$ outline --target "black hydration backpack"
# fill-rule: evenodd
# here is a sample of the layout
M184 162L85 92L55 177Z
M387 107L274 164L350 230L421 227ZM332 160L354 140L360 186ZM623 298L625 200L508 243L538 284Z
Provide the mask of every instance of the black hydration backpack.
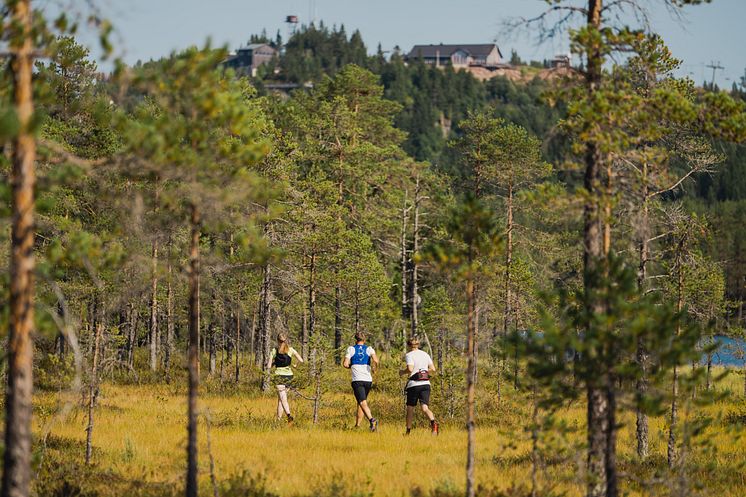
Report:
M280 353L279 350L275 349L276 353L274 360L274 367L286 367L290 366L291 362L291 355L284 353Z

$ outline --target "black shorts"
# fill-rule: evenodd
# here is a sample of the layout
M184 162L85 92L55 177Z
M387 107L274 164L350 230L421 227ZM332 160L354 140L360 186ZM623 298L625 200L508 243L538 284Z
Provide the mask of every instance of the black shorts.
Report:
M364 381L353 381L351 384L356 401L359 403L367 399L367 397L372 387L372 382Z
M273 380L275 385L281 385L290 386L292 385L293 377L292 375L274 375Z
M406 398L407 396L406 405L409 406L415 407L418 401L422 404L428 405L429 403L431 387L428 383L428 385L420 385L411 387L406 389Z

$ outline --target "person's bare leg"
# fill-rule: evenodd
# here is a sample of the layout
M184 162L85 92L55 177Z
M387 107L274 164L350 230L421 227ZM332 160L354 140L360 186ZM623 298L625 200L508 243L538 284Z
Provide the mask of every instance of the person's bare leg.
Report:
M358 404L357 409L356 416L356 420L355 427L359 427L362 421L364 414L362 408L360 404Z
M280 392L280 386L277 386L278 401L277 404L277 420L282 419L284 411L283 410L282 402Z
M411 430L415 407L413 406L407 406L406 409L406 427L408 433Z
M287 391L284 385L280 385L281 389L279 393L280 398L282 407L286 415L290 416L291 412L290 411L290 407L288 401L287 395Z
M435 417L431 410L429 408L427 404L421 404L421 406L422 410L430 421L434 421Z
M359 403L359 414L361 411L365 415L366 419L370 421L373 417L366 400L363 400L363 401Z

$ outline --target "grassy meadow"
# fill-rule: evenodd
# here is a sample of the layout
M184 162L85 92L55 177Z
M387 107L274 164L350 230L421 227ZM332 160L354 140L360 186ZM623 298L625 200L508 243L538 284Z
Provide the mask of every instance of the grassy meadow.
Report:
M325 496L446 496L463 494L466 439L459 395L435 382L431 406L443 425L440 437L431 436L423 415L418 412L416 428L410 436L404 437L404 407L394 362L389 360L369 398L374 413L380 420L379 433L370 433L367 428L353 429L355 406L345 369L327 373L319 424L312 424L312 402L290 394L295 424L275 420L276 399L274 394L263 394L247 378L236 387L226 370L224 379L204 377L199 408L210 417L210 451L208 445L205 417L200 418L200 482L202 495L239 496ZM142 376L138 382L110 381L102 383L95 417L93 465L84 467L87 412L81 397L62 390L40 389L35 398L36 494L60 496L173 495L181 492L185 470L186 414L185 382L179 378L168 384ZM544 426L537 434L537 445L532 457L531 429L533 409L530 395L515 390L510 382L502 385L502 403L494 396L496 379L483 372L478 390L477 479L482 488L479 495L530 495L534 460L537 495L583 495L584 405L579 402L559 410L549 428L545 414L540 410L536 421ZM618 446L623 490L628 495L716 495L723 497L746 496L746 441L739 434L746 420L740 375L730 374L716 386L720 392L733 392L704 407L685 401L681 416L689 420L712 416L711 425L690 441L692 446L681 469L671 475L666 468L667 425L664 416L650 419L651 458L644 464L635 462L634 413L624 405ZM305 396L313 391L300 381Z

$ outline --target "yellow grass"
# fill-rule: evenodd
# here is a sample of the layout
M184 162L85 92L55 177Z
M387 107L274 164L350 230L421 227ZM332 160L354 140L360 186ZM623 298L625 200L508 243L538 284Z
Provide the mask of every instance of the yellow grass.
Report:
M277 401L272 395L240 394L218 395L203 391L200 408L210 413L212 446L216 476L221 481L244 470L266 477L267 490L283 495L320 495L335 481L353 493L407 497L415 486L427 491L437 487L463 489L466 438L461 419L445 419L443 398L433 402L437 416L444 421L441 436L431 437L420 412L418 425L411 436L403 437L403 397L374 391L370 398L372 409L382 414L379 432L372 435L366 429L352 430L354 402L344 386L346 378L340 377L334 383L341 391L327 394L319 426L311 425L311 402L291 396L295 426L273 420ZM109 475L86 483L103 495L120 495L139 484L172 489L181 488L185 465L185 422L186 404L183 390L174 386L158 385L124 386L104 383L96 413L94 436L94 475ZM483 422L477 429L477 480L484 486L503 490L530 485L530 438L525 428L531 420L528 403L504 386L510 397L498 408L493 393L479 391L479 411ZM36 434L47 435L48 450L43 463L54 464L60 459L83 461L86 421L85 410L76 406L65 418L56 414L66 401L77 402L64 394L44 392L37 395ZM716 423L707 436L718 448L717 456L692 456L699 468L688 476L717 488L719 497L740 497L746 494L746 483L738 467L746 462L746 444L722 423ZM580 430L559 441L557 447L569 450L567 457L546 465L539 475L539 486L572 495L582 495L582 476L576 468L583 463L582 450L574 446L583 442L584 406L579 404L560 412L563 419ZM620 467L637 475L652 475L656 467L630 470L634 455L634 414L624 411L619 441ZM652 417L650 426L652 459L661 470L665 459L666 419ZM210 492L204 418L200 420L200 481L205 493ZM710 414L746 413L742 398L734 398L707 408ZM637 483L626 479L622 487L632 495L647 495ZM738 378L729 378L726 385L739 392Z

